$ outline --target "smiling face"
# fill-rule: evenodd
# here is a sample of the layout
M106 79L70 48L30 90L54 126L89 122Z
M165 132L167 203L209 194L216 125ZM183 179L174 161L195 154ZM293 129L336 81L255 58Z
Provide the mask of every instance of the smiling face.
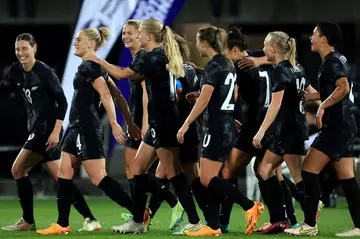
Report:
M133 25L129 24L127 24L123 27L122 36L122 40L126 48L139 48L140 46L139 34L140 34L139 30Z
M85 55L89 50L94 48L95 41L90 41L88 37L84 31L80 31L75 39L74 44L73 44L75 48L74 55L81 57Z
M145 28L140 27L139 30L139 35L140 47L145 48L146 48L151 41L152 41L151 34L144 29Z
M263 50L268 61L274 62L275 60L276 50L275 52L275 47L271 44L270 43L266 38L264 42L264 46Z
M311 51L316 52L318 52L320 48L324 41L324 37L322 37L318 28L319 27L315 27L315 28L311 37L310 36L311 46Z
M26 64L34 60L35 59L35 55L37 48L36 44L33 46L30 45L29 41L24 40L20 40L15 42L15 53L17 58L21 64Z

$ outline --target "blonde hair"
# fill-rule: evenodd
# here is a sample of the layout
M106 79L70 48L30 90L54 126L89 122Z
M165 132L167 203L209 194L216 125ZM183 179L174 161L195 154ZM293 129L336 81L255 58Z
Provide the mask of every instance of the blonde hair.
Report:
M190 41L189 43L186 39L179 35L175 33L174 36L175 39L179 46L179 49L182 56L184 62L189 62L190 60Z
M129 25L133 26L138 30L140 27L143 21L141 20L130 19L126 21L124 25L124 26Z
M199 40L204 41L206 41L210 47L214 49L217 53L221 54L226 55L227 49L227 34L225 30L221 28L218 28L214 26L209 26L207 27L201 27L198 31Z
M290 38L289 35L284 32L280 31L273 31L275 32L270 32L265 39L265 42L267 42L272 45L277 46L280 52L279 53L286 56L290 63L294 66L296 65L296 42L294 38Z
M183 67L183 61L182 57L180 53L179 46L175 39L172 31L169 27L164 25L160 21L153 19L144 21L141 25L141 28L155 37L155 43L161 43L161 47L162 47L169 61L168 66L168 71L175 75L176 78L184 77L185 73Z
M110 34L110 32L108 28L106 27L101 27L97 29L95 28L86 28L81 31L83 31L85 32L89 39L90 40L94 40L96 44L96 50L105 45Z

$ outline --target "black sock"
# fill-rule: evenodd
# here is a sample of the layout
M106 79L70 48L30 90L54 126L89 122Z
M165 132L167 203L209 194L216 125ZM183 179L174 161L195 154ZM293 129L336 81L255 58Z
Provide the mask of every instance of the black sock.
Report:
M208 205L206 207L206 215L205 219L207 223L207 227L208 225L211 229L215 230L219 229L219 225L220 209L220 205L215 198L210 197L208 201Z
M129 189L130 194L129 192L130 195L132 199L133 198L134 192L134 184L135 186L134 178L130 178L132 179L128 179Z
M266 187L268 191L269 195L268 202L268 207L273 209L271 220L274 220L269 222L273 223L285 221L286 219L286 214L284 205L285 205L284 201L284 197L282 188L279 182L276 177L277 176L273 176L268 179L263 181L264 187ZM271 192L271 196L270 198L270 194Z
M200 177L198 177L194 179L191 185L194 196L199 206L203 213L205 218L207 218L208 217L206 211L207 213L207 209L206 209L209 203L210 196L206 187L201 184Z
M178 198L176 196L170 189L170 180L166 179L158 179L162 187L164 194L164 199L170 206L172 208L176 206L178 202Z
M33 204L33 191L32 184L30 178L27 176L17 180L16 181L18 192L19 201L22 208L23 214L23 219L28 223L32 224L34 223Z
M109 176L105 176L101 181L98 186L101 190L105 192L105 193L108 197L119 205L128 209L130 213L134 214L135 209L135 205L134 203L128 194L119 183L110 177Z
M148 190L148 174L144 174L140 175L135 175L134 178L135 182L134 191L134 196L133 200L134 200L136 206L135 211L133 214L134 216L134 221L138 223L143 222L143 217L146 206L147 196L146 198L146 193Z
M254 202L249 199L245 196L227 180L214 176L210 181L208 188L213 197L217 197L218 203L223 203L226 197L230 197L233 198L234 202L238 204L246 211L250 209L254 206Z
M231 213L234 202L234 199L230 197L227 197L223 203L221 205L220 217L219 222L222 225L228 225L230 220ZM229 179L229 182L233 184L235 188L238 188L238 179L236 178L231 178L233 179Z
M170 180L178 197L180 202L184 209L187 214L190 223L193 224L197 224L200 220L199 216L198 216L193 198L193 196L191 192L191 189L183 173L181 173L170 179Z
M360 190L355 178L351 178L351 179L340 180L340 182L343 188L344 192L348 205L349 210L355 227L360 229Z
M305 223L312 227L316 226L316 215L318 208L318 202L319 204L321 190L317 174L309 173L311 172L302 171L302 176L305 186L305 200L304 205Z
M284 181L285 181L287 185L291 192L292 197L298 202L299 202L302 209L305 210L303 209L304 203L304 183L305 182L301 181L296 184L291 181L287 176L283 174Z
M271 198L271 192L269 188L267 187L265 182L261 177L260 175L256 175L259 181L258 183L260 192L262 196L264 202L268 209L270 218L270 222L274 223L277 222L274 214L274 210L273 206L270 201L269 198Z
M57 200L58 216L58 220L57 222L60 226L65 227L69 226L69 219L71 207L72 198L73 196L71 192L72 192L72 180L60 178L59 177L58 182Z
M72 187L73 199L72 204L75 208L84 218L88 218L91 220L96 220L96 219L93 215L83 195L79 189L72 180Z
M284 198L285 200L286 210L287 216L291 224L292 225L293 225L297 224L296 213L295 215L294 206L293 204L291 192L286 182L284 181L280 181L281 186L282 186Z

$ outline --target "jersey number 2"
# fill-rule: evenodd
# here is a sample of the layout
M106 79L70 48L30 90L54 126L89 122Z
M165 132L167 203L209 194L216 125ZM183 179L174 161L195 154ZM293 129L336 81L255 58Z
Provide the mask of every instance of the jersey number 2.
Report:
M230 102L233 97L234 91L234 86L236 79L236 74L230 73L229 73L226 78L224 84L225 85L229 85L230 83L230 88L226 98L221 107L221 110L234 110L234 104L231 104Z
M302 77L301 80L297 78L296 81L297 90L300 90L301 88L302 92L305 88L306 81L304 77ZM304 101L300 100L299 105L299 109L300 113L305 114L305 111L303 106L303 102Z

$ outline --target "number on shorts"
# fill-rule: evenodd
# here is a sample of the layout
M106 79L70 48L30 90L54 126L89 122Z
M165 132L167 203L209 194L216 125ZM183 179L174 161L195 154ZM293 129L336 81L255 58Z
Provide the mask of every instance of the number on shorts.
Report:
M230 83L230 88L226 98L221 107L221 110L230 110L230 111L234 110L234 104L231 104L230 102L233 97L234 87L236 79L236 74L230 73L229 73L226 78L224 84L225 85L229 85Z
M301 89L303 91L305 88L306 81L304 77L302 77L301 80L297 78L296 81L297 90ZM300 100L299 105L299 109L300 113L305 114L305 111L303 106L303 102L304 101Z
M23 87L24 94L27 100L30 104L32 104L31 91L28 89L24 89Z
M265 100L264 107L269 107L270 103L270 94L271 96L270 87L270 79L267 71L259 71L259 75L260 77L264 77L266 81L266 95Z
M204 138L203 143L203 147L206 148L209 144L211 139L211 135L205 135Z
M79 152L80 151L81 151L82 146L81 143L80 138L80 134L78 134L76 141L76 146Z
M353 82L352 81L350 90L349 95L349 99L353 104L354 102L353 87Z

